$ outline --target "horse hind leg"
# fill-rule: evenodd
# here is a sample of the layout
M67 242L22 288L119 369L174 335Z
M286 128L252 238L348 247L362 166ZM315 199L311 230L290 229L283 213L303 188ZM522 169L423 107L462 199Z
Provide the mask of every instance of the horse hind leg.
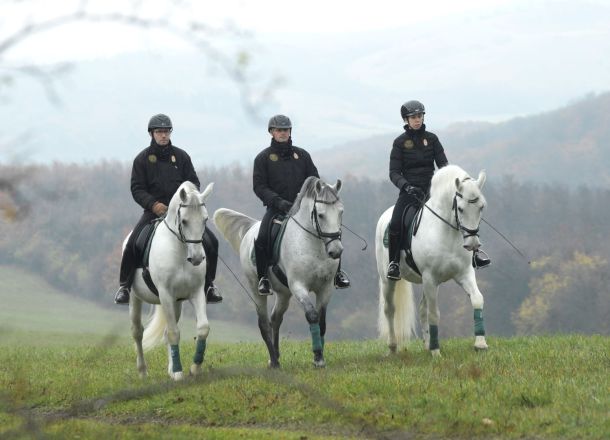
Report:
M137 357L137 369L141 378L145 378L147 375L147 368L144 357L142 344L144 328L142 324L141 316L142 306L142 301L133 294L129 306L129 311L131 322L131 328L132 336L135 342Z

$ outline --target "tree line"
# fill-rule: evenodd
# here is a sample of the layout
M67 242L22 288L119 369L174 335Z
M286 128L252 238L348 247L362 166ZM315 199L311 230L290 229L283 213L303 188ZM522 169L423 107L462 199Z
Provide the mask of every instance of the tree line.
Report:
M534 184L509 177L489 176L483 191L489 204L484 214L485 220L510 240L524 255L518 253L484 222L481 227L481 239L493 262L490 268L478 271L477 279L485 300L485 313L488 333L493 335L536 334L555 332L576 332L610 334L610 291L608 287L610 248L607 239L609 226L606 220L610 215L610 190L606 188L572 187L565 184ZM112 296L117 286L122 241L139 217L140 209L132 199L129 189L130 167L118 162L104 162L96 164L80 165L58 163L36 166L0 166L1 176L11 176L14 183L10 193L0 193L0 264L19 266L39 275L61 291L112 307ZM343 178L342 199L345 205L344 224L367 240L368 248L361 252L362 242L345 229L343 239L345 248L342 266L350 274L352 288L334 291L328 314L328 335L345 338L372 338L376 333L378 282L375 266L374 235L376 223L381 213L395 202L397 191L389 182L349 175ZM260 219L265 209L252 192L251 170L238 165L198 169L202 185L215 181L214 191L209 199L210 216L219 207L231 208ZM240 276L238 258L218 233L221 244L218 283L225 299L221 305L207 307L210 317L256 326L256 314L248 297L226 266ZM469 300L458 286L450 281L440 287L441 331L444 337L472 335L472 311ZM307 329L300 306L294 303L286 315L284 328L290 334L305 334ZM421 288L415 287L416 297L421 296ZM18 216L12 206L20 206Z

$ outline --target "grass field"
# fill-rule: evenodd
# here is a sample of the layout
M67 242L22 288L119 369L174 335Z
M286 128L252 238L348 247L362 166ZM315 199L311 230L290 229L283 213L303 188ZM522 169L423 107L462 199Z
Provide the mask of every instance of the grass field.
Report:
M576 438L607 439L610 435L610 338L576 335L503 339L488 338L491 349L485 353L474 353L471 340L453 339L444 341L442 359L432 359L417 341L395 356L387 357L385 347L379 341L326 342L327 369L313 369L309 342L288 341L283 344L281 371L271 371L266 368L266 351L261 343L209 343L203 376L175 384L166 375L166 350L160 347L147 355L149 378L139 381L135 367L135 357L130 342L112 341L89 346L58 345L47 347L4 345L0 355L2 396L0 418L0 437L23 437L43 434L51 438L298 438ZM183 363L187 364L195 349L191 341L182 344Z
M35 276L9 268L0 268L0 438L21 438L234 439L385 438L389 439L470 438L610 439L610 337L575 335L488 339L490 351L479 354L472 349L472 339L442 339L442 359L432 359L417 340L391 358L380 341L326 341L327 369L312 368L310 342L287 340L282 343L282 370L268 371L266 350L256 330L213 321L203 375L175 384L166 375L166 351L161 346L146 355L150 376L145 380L138 379L126 308L103 308L56 291ZM181 346L183 365L188 366L194 351L192 319L186 319Z

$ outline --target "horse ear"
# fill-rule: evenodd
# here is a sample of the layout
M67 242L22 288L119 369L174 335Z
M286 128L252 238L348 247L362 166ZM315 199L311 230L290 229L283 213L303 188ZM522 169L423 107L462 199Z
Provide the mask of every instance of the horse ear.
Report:
M322 187L322 182L319 178L316 182L315 187L316 192L319 193L321 191Z
M187 201L187 193L185 189L186 188L181 188L180 191L179 195L182 202L182 203L186 203Z
M455 181L455 185L458 192L461 192L462 183L461 183L459 178L456 178Z
M482 189L486 181L486 174L485 170L481 170L478 177L477 182L479 189Z
M335 189L337 193L339 193L341 189L342 185L342 181L339 179L337 179L337 181L335 185Z
M212 182L210 183L209 183L201 195L201 197L204 202L212 191L214 186L214 183Z

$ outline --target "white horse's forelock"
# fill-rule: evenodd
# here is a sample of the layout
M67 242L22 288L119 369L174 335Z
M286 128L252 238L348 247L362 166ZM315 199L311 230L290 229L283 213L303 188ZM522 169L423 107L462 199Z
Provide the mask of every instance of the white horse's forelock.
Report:
M297 196L289 213L291 215L296 214L300 208L301 202L307 198L313 199L317 197L318 201L331 203L335 201L339 198L337 191L332 186L325 183L315 176L310 176L305 180L299 193ZM316 184L321 181L321 190L316 194Z

